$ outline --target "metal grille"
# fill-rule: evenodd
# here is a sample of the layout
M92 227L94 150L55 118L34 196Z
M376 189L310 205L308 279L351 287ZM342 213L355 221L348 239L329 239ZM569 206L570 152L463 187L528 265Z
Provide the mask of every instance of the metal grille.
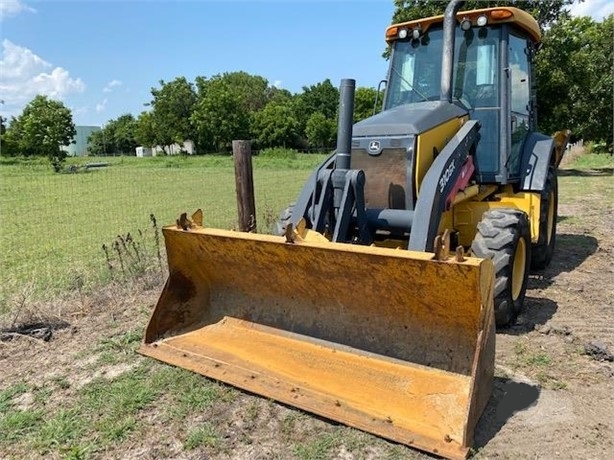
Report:
M382 150L381 154L376 156L369 155L365 149L352 149L351 164L351 169L362 169L366 174L365 196L367 208L406 209L407 163L407 151L403 148L388 148Z

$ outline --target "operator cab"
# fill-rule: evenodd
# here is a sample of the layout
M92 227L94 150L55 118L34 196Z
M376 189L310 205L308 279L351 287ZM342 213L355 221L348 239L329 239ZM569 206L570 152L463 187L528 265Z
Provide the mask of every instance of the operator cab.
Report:
M480 136L476 156L477 178L479 182L503 184L516 181L521 177L520 164L522 147L528 133L536 131L535 99L531 61L539 38L539 30L526 12L513 8L499 8L474 11L470 13L458 12L455 33L452 84L452 102L467 110L471 119L481 122ZM445 51L444 43L443 16L391 26L387 31L387 39L393 48L384 103L384 111L400 106L437 100L441 98L442 56Z

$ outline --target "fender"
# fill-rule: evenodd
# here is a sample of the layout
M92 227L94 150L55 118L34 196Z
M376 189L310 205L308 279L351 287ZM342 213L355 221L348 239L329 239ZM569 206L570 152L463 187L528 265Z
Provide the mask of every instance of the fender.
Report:
M463 172L467 172L464 166L474 145L478 142L480 126L478 120L468 120L442 150L424 177L416 204L408 248L413 251L432 252L435 238L437 234L442 214L445 210L447 198L452 194Z
M555 140L551 137L547 136L543 134L534 132L529 134L524 145L523 150L521 164L520 191L524 191L541 192L545 185L549 168L555 161L554 153L555 151Z

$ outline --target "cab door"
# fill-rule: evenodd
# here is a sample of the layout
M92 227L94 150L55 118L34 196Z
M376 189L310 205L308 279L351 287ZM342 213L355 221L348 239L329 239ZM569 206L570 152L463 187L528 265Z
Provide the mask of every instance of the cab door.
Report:
M532 107L530 103L531 74L530 69L530 44L527 39L510 30L508 41L508 68L510 99L510 134L509 155L507 163L508 177L514 179L520 177L520 163L522 148L528 134L532 130Z

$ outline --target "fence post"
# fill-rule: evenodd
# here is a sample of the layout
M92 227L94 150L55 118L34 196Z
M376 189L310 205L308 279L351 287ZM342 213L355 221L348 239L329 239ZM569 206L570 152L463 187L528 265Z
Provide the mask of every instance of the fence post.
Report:
M232 143L235 171L239 229L240 231L249 232L256 232L256 217L252 162L251 141L247 140L233 140Z

